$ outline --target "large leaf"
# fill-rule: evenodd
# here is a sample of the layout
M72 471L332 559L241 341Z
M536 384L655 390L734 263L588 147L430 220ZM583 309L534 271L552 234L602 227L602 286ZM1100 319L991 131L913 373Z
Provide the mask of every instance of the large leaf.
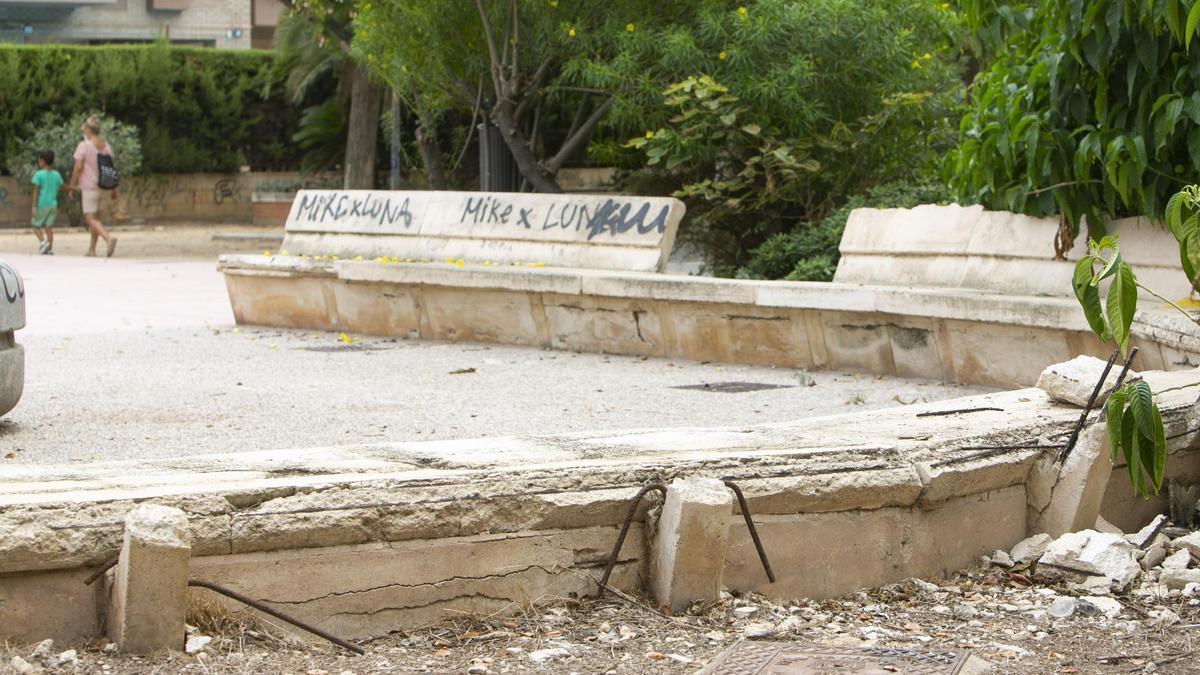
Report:
M1153 416L1154 434L1152 438L1154 449L1152 472L1153 484L1156 494L1161 488L1165 471L1166 446L1165 431L1159 409L1155 406L1153 410Z
M1137 291L1135 277L1131 267L1127 263L1120 261L1117 266L1108 292L1107 301L1108 324L1113 337L1123 353L1127 353L1130 330L1137 303Z
M1175 238L1179 241L1183 241L1184 237L1182 216L1185 199L1185 195L1181 192L1178 192L1169 199L1165 213L1167 225Z
M1128 387L1122 387L1111 394L1106 405L1106 423L1110 446L1110 451L1113 463L1117 461L1123 436L1122 431L1122 422L1126 403L1128 399Z
M1072 283L1076 295L1089 326L1097 336L1106 342L1111 336L1103 315L1098 288L1092 283L1093 277L1092 260L1091 256L1086 256L1076 264Z
M1190 43L1195 32L1198 24L1200 24L1200 2L1196 2L1191 8L1187 18L1185 30L1185 49L1190 49Z
M1140 434L1149 437L1154 437L1154 414L1155 408L1153 400L1153 395L1149 386L1144 380L1139 380L1130 386L1129 397L1130 408Z
M1142 489L1140 478L1140 459L1135 442L1138 437L1136 426L1131 410L1126 409L1122 415L1121 432L1121 450L1127 465L1127 469L1132 486L1141 495Z

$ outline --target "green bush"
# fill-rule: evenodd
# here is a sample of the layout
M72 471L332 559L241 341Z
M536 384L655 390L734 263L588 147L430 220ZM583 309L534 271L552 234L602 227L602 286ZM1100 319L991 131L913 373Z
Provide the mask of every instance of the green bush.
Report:
M52 150L55 155L54 168L60 172L65 183L69 181L73 168L73 152L83 137L80 129L88 113L66 119L48 113L35 126L34 132L28 135L17 144L16 151L5 160L19 184L28 184L36 170L36 153L43 150ZM143 159L137 127L112 120L103 115L98 115L101 121L102 135L112 148L117 169L123 178L141 171Z
M736 273L739 278L764 279L784 279L796 281L832 281L839 257L838 245L851 211L858 208L911 208L922 204L947 203L953 199L948 186L934 182L895 182L877 186L860 195L853 196L847 202L818 221L806 224L790 232L774 235L752 252L750 260Z
M568 62L566 72L575 74L582 86L601 87L626 80L639 91L610 112L612 127L644 125L626 146L644 152L646 171L668 178L688 205L688 219L680 237L699 245L707 253L710 271L725 275L748 263L749 253L776 234L804 228L847 199L873 185L896 180L919 180L938 171L944 154L955 145L955 124L960 117L959 19L949 5L921 0L878 0L870 3L839 0L762 0L752 3L703 3L691 25L674 25L634 46L653 55L649 69L640 61L618 59L588 68ZM600 138L591 145L594 155L615 158L614 149ZM826 274L836 254L825 265L809 264L807 274ZM829 242L819 241L811 246L825 249ZM651 90L664 77L668 85Z
M301 152L291 140L299 120L299 109L286 101L282 86L277 86L271 53L254 50L215 50L157 44L125 46L0 45L0 157L12 157L21 140L30 136L47 113L69 118L95 109L140 129L147 173L230 172L247 163L257 169L295 168L300 165Z
M971 109L961 122L959 147L947 162L946 173L961 196L988 206L1040 216L1061 214L1074 231L1084 216L1092 229L1102 229L1104 217L1132 215L1159 216L1168 200L1183 184L1200 179L1200 52L1187 49L1200 19L1200 4L1192 0L1137 2L1130 0L1048 0L1037 3L1013 3L1025 9L1020 21L1007 21L986 2L974 0L967 9L972 24L994 42L1000 56L974 81Z

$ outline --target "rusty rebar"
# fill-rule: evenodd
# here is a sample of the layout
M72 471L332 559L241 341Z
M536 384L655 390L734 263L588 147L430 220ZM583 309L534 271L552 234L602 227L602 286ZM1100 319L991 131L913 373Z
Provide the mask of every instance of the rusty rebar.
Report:
M730 480L722 481L734 494L738 500L739 506L765 572L770 583L775 583L776 580L763 545L754 523L746 500L740 487Z
M361 655L365 653L361 647L287 615L263 603L212 582L196 579L190 579L187 585L191 587L199 587L207 589L230 598L324 639L351 652Z
M84 580L84 585L91 585L109 570L116 566L119 561L119 555L114 557L92 573Z
M599 583L599 589L595 598L601 598L608 585L609 579L617 561L622 547L633 519L642 500L647 493L653 490L660 492L665 498L666 492L666 486L661 483L654 483L645 486L633 497L623 523L612 553L607 563L602 577Z
M1114 350L1107 363L1069 437L1067 442L1062 449L1058 457L1058 462L1063 462L1076 445L1079 435L1096 401L1119 354L1119 350ZM1137 350L1136 346L1131 352L1129 358L1131 359ZM1127 369L1129 361L1126 361Z

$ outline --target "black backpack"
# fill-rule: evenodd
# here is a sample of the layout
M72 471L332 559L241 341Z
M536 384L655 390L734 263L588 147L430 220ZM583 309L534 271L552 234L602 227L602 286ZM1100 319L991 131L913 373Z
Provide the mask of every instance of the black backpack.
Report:
M101 189L113 189L119 186L120 179L119 174L116 168L111 154L105 154L97 153L98 175L97 185Z

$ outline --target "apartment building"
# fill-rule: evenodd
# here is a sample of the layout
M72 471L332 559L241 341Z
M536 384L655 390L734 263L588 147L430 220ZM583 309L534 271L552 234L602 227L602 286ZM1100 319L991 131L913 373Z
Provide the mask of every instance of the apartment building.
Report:
M162 39L178 44L225 48L272 48L276 23L284 9L281 0L0 0L0 42L36 44L46 43L98 44L147 42Z

